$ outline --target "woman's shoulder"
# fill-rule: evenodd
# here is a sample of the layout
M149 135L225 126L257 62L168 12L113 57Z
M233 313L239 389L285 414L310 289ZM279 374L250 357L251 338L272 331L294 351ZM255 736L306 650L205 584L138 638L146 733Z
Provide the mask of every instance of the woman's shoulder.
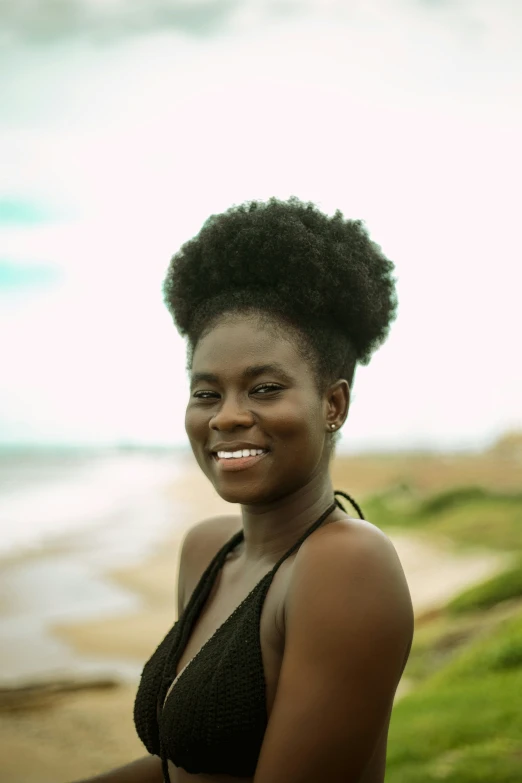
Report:
M302 552L308 553L322 547L330 547L335 548L338 544L345 547L344 555L359 557L363 552L380 553L389 557L398 562L396 550L390 538L376 525L365 519L349 517L345 512L332 522L321 527L303 543Z
M365 520L352 518L347 515L319 529L303 543L296 556L289 592L306 592L310 584L316 591L319 583L325 590L327 596L329 583L353 602L363 592L367 600L373 596L378 603L384 596L389 610L402 616L409 633L413 618L413 611L409 589L401 562L390 538L375 525Z
M198 558L202 556L206 557L209 552L213 557L222 546L236 533L242 528L241 516L230 514L224 514L203 519L188 529L184 537L182 545L182 556L188 556Z
M322 552L330 555L338 548L340 553L336 558L341 561L356 561L373 567L379 571L384 562L398 579L405 581L404 572L394 545L391 539L375 524L365 519L355 518L346 515L332 524L319 529L316 533L322 533L322 537L318 535L314 542L314 551L318 553ZM310 551L303 551L310 558Z
M197 584L206 568L217 553L242 527L241 517L233 514L223 514L203 519L188 529L183 539L180 550L178 592L179 599L178 612L182 611L188 598Z

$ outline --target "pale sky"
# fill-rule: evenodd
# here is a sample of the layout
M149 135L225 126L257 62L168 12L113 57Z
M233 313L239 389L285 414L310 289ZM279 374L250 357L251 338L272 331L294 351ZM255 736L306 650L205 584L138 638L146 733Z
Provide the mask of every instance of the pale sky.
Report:
M200 228L207 216L249 199L296 196L365 221L372 237L397 265L399 312L387 342L357 374L341 448L483 447L508 428L522 428L520 201L522 117L522 5L515 0L360 0L356 2L248 0L136 3L132 18L123 2L76 1L68 18L54 18L41 1L23 16L3 4L0 92L0 340L1 346L0 441L109 443L122 440L156 443L185 443L184 409L188 395L183 345L162 302L161 283L171 255Z

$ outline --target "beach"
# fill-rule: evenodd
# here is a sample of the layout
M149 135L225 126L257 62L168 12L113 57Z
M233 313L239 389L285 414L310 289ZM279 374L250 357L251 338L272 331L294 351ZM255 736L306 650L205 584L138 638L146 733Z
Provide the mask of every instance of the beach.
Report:
M0 657L0 780L10 783L65 783L94 775L145 754L135 733L131 713L139 674L144 663L176 618L176 589L179 548L187 529L200 520L220 513L237 513L237 509L221 500L188 452L170 457L127 460L131 467L116 468L109 482L133 485L104 510L98 502L96 522L58 527L31 540L29 533L3 553L0 575L0 628L2 643ZM495 458L435 457L417 455L397 458L355 457L337 459L332 468L333 485L352 494L363 506L365 495L400 484L405 478L421 492L469 483L468 474L483 484L509 489L517 486L518 470ZM402 531L390 535L406 573L418 622L469 584L480 581L505 566L506 556L489 552L460 552L448 545Z

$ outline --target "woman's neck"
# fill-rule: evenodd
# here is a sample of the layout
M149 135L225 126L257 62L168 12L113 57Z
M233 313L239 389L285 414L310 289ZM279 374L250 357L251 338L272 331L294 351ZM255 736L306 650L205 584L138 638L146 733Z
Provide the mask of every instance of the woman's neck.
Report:
M261 505L241 507L244 536L244 542L238 554L248 563L259 564L263 562L274 564L326 510L334 501L334 493L329 473L323 473L312 478L309 483L295 492L275 501Z

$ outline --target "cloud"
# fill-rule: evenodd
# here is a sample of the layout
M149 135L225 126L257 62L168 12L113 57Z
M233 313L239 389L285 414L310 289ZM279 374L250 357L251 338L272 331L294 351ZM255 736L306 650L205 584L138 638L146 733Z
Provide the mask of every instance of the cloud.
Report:
M29 0L21 4L16 0L0 0L0 20L4 41L24 41L36 43L48 43L76 38L85 38L100 42L105 42L158 29L174 29L195 37L211 35L221 30L233 13L241 5L241 0L136 0L130 2L103 0Z
M183 439L183 412L186 394L183 347L161 302L161 283L171 252L198 230L206 216L248 198L297 195L366 219L371 232L398 266L401 311L388 345L357 375L356 399L348 430L350 440L411 441L423 437L474 440L519 414L521 393L514 322L520 291L512 249L517 247L520 118L518 77L521 52L505 1L488 7L483 0L429 6L420 0L355 0L343 4L321 0L286 4L259 0L220 4L191 0L184 34L166 17L188 4L158 3L72 0L72 7L89 7L83 17L49 18L47 37L29 37L44 3L24 4L10 28L27 41L0 57L8 77L1 85L2 127L0 194L5 198L1 248L8 283L0 310L0 333L10 336L2 355L4 374L0 410L9 411L17 424L4 436ZM485 355L493 368L495 393L480 393ZM118 38L118 45L93 48L89 40ZM51 261L62 276L51 286ZM51 219L38 221L44 203ZM61 43L35 46L35 40Z
M399 16L404 19L424 17L426 23L464 30L475 35L487 34L489 27L498 27L498 21L504 19L504 31L515 27L522 14L518 0L459 0L395 0L391 3L384 0L306 0L24 0L0 0L0 43L51 44L64 41L85 40L102 44L160 31L175 31L193 38L211 38L238 25L251 28L263 23L313 15L319 19L335 18L356 24L363 20L373 26L393 26Z

